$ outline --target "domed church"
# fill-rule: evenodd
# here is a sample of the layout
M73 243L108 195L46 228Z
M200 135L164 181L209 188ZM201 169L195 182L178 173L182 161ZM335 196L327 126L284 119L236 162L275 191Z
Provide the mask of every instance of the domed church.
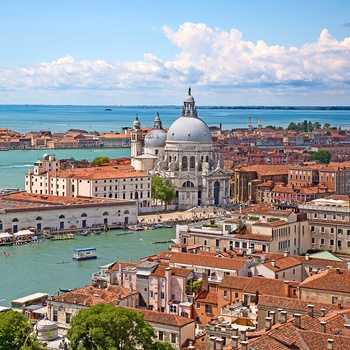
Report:
M162 176L168 184L174 186L176 193L176 200L178 209L187 209L199 205L227 205L230 201L230 173L224 170L218 154L213 151L212 144L212 134L206 123L198 117L194 99L189 88L188 94L184 100L181 116L173 122L167 132L163 129L159 114L156 115L153 128L146 134L143 146L141 126L137 116L131 129L131 163L137 171L146 171L152 175Z

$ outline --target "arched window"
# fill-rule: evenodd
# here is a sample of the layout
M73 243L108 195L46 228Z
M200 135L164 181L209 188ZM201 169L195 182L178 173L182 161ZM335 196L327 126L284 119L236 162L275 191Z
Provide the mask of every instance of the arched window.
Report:
M60 219L65 219L65 216L64 215L60 215L59 218Z
M189 181L187 181L183 183L182 187L194 187L194 186L193 182Z
M108 216L109 215L108 212L104 212L103 215L104 216Z
M190 158L190 168L193 169L195 168L195 158L196 157L192 156Z
M187 156L183 156L182 159L182 169L187 169L188 167L188 165Z
M38 221L42 220L42 217L38 216L37 218L36 216L36 221Z
M80 216L83 217L87 217L87 215L88 214L84 213Z
M135 192L135 199L138 199L138 192Z
M11 221L13 222L17 222L20 221L16 218L15 218Z
M126 210L124 211L124 215L129 214L129 212L130 211Z

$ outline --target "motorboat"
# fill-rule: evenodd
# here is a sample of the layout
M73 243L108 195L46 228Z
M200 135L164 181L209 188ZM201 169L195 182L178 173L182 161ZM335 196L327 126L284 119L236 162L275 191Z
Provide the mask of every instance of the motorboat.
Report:
M96 252L95 254L96 248L94 247L91 247L87 248L78 248L74 249L73 260L78 260L76 261L85 260L97 259L97 257Z

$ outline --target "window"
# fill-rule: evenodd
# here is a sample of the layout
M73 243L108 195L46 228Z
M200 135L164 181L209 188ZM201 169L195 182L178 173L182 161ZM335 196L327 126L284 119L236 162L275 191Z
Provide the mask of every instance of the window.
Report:
M153 291L150 291L150 298L153 298L154 294L153 296Z
M159 341L163 341L164 339L164 332L162 331L158 331L158 337Z
M320 245L324 245L325 243L325 242L324 238L321 238L320 243Z
M224 298L227 298L228 296L228 291L226 290L224 290L223 295Z
M336 296L332 296L332 304L338 304L338 297Z
M66 313L66 320L65 320L67 324L70 324L71 318L71 313Z
M235 293L235 298L238 299L239 297L239 295L236 291Z
M337 245L340 249L342 246L342 241L340 240L338 240Z
M338 231L338 235L342 235L343 233L343 229L340 229L339 227Z
M325 228L323 227L321 227L321 233L325 233Z
M315 244L315 239L316 238L312 237L312 244Z
M196 308L199 309L200 309L200 303L196 303Z
M218 239L216 239L216 247L219 247L220 245L220 240Z
M334 233L334 228L331 228L331 231L329 232Z
M55 309L53 311L53 321L56 322L58 321L58 311L59 310Z
M212 313L212 309L210 304L205 304L205 313L207 314L211 314Z
M177 335L175 333L171 333L171 343L176 343Z
M176 305L170 305L169 308L169 312L175 314L177 313L177 309Z
M333 246L334 244L334 240L332 238L330 241L330 245Z
M165 293L163 292L161 292L161 299L165 299Z

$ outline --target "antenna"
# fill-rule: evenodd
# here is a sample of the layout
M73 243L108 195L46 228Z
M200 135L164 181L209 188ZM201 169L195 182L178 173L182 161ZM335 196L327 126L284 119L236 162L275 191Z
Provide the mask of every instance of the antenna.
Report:
M258 124L258 128L262 128L263 126L261 122L261 118L259 117L257 118Z
M247 119L249 120L249 124L248 127L250 130L253 129L252 118L250 117Z

